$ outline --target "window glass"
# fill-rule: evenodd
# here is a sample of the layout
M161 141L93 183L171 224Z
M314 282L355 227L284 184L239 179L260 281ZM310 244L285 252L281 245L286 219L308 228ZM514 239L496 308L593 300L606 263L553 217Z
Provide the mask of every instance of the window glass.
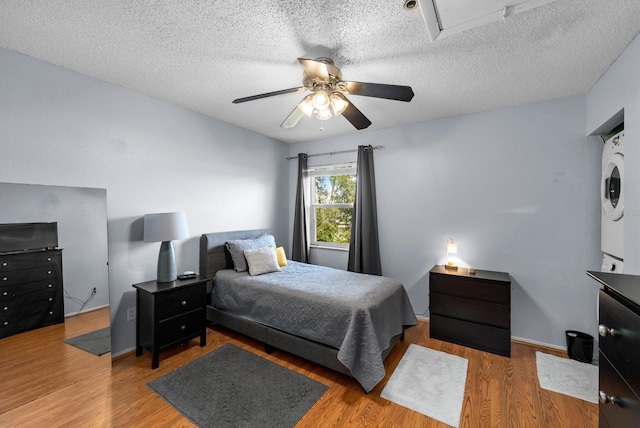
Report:
M311 228L312 234L312 245L324 245L348 248L349 242L356 181L354 164L345 164L343 165L334 165L316 168L310 171L312 192Z

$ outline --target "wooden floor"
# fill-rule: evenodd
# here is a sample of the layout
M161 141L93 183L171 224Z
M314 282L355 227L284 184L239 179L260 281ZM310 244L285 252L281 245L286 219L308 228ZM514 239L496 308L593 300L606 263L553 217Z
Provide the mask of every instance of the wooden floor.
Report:
M147 387L147 383L226 343L232 343L327 385L329 389L300 421L297 427L447 427L444 424L380 398L380 393L410 342L467 358L469 362L466 388L460 423L460 427L597 427L597 405L539 388L536 373L535 350L561 355L557 351L516 343L512 343L512 355L510 359L428 338L428 322L422 322L407 331L405 339L391 353L385 363L387 377L367 395L353 379L280 351L267 355L258 342L219 327L209 328L206 347L200 349L198 339L161 353L159 369L150 370L151 356L146 350L141 358L130 354L118 359L109 367L110 355L97 357L62 343L62 339L100 328L109 323L107 312L80 315L66 321L64 325L50 327L0 340L0 427L156 427L190 427L195 426Z

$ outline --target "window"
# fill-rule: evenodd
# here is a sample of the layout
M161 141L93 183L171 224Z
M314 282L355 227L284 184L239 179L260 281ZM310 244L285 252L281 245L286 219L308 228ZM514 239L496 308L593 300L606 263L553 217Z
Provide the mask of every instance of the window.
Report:
M349 248L350 234L356 183L356 164L342 164L311 168L309 172L311 188L311 245L330 246L340 248Z

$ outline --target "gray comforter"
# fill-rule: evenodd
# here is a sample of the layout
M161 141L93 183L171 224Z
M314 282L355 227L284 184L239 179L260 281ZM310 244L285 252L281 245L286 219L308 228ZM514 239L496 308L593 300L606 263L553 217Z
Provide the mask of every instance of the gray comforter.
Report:
M232 270L220 270L215 277L211 305L226 312L302 337L331 346L338 349L338 359L349 371L368 393L385 375L382 354L389 345L392 337L399 334L408 326L416 325L417 321L403 285L398 281L384 277L360 274L290 261L288 266L277 272L252 277L246 272L236 272Z

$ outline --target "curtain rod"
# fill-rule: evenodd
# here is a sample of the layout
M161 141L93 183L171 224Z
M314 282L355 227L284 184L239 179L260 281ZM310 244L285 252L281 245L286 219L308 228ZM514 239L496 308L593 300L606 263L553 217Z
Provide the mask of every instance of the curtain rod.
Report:
M350 150L345 150L332 152L328 152L315 154L307 155L308 158L311 157L329 155L333 155L346 153L357 152L357 149L352 149ZM383 149L386 147L381 145L376 145L378 146L372 146L373 150L379 149ZM296 159L299 157L297 156L293 156L292 157L288 157L285 159L289 160Z

